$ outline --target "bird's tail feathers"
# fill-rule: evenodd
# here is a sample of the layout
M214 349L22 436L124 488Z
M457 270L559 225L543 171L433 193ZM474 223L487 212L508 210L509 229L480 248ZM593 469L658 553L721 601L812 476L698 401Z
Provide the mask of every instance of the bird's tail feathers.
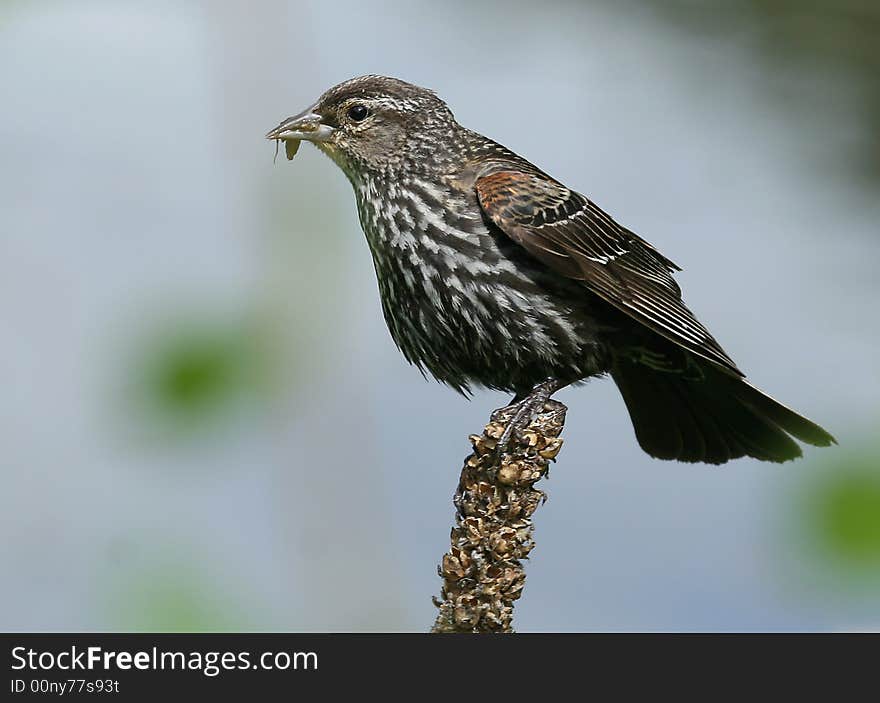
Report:
M792 437L816 446L827 446L837 441L821 427L772 398L742 379L728 374L708 363L701 365L702 379L671 372L660 371L627 358L616 359L611 373L628 408L638 441L647 453L657 458L718 464L743 456L750 456L764 461L781 462L800 457L801 449Z

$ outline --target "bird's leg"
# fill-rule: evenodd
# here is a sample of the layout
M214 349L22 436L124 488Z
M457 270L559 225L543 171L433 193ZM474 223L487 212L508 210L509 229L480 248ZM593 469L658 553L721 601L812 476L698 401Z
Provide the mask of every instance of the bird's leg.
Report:
M505 451L511 439L518 433L524 431L541 411L544 405L554 393L565 385L555 379L549 378L535 386L524 398L519 395L515 396L511 404L494 412L493 419L498 418L507 411L514 410L513 416L507 422L505 428L497 446L500 451Z

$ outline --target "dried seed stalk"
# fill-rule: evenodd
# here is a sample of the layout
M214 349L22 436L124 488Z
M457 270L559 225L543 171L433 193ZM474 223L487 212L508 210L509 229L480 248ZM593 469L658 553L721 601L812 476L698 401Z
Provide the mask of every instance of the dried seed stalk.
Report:
M547 474L550 461L554 460L562 445L560 434L564 426L566 406L552 399L546 403L542 411L520 436L512 439L506 451L499 453L495 446L513 412L506 408L495 412L482 434L469 437L475 451L466 458L454 499L457 512L451 535L451 548L444 556L438 569L443 582L440 599L434 599L439 611L432 633L467 632L513 632L512 622L514 602L521 596L525 580L524 561L534 546L531 516L544 499L544 494L533 485Z

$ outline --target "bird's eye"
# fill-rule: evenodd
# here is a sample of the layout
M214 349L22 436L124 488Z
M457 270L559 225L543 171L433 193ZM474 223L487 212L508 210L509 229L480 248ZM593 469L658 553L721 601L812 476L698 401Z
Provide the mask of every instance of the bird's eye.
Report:
M355 122L360 122L367 118L369 114L369 111L367 107L361 104L353 104L348 110L347 114L350 119Z

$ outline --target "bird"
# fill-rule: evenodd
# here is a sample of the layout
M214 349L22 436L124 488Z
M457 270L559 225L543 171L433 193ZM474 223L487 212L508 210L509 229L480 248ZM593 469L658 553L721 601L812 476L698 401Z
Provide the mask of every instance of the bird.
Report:
M512 393L511 417L500 440L502 448L520 434L557 390L606 375L615 381L629 413L638 443L647 454L658 459L719 464L741 457L780 463L803 455L797 440L818 447L837 443L823 428L756 388L684 303L673 274L682 269L644 239L616 221L589 198L563 184L508 148L459 124L447 104L434 91L388 76L364 75L333 86L305 111L286 119L265 135L293 157L302 140L312 143L341 169L353 187L360 221L374 264L383 315L395 344L409 363L467 397L477 387Z

